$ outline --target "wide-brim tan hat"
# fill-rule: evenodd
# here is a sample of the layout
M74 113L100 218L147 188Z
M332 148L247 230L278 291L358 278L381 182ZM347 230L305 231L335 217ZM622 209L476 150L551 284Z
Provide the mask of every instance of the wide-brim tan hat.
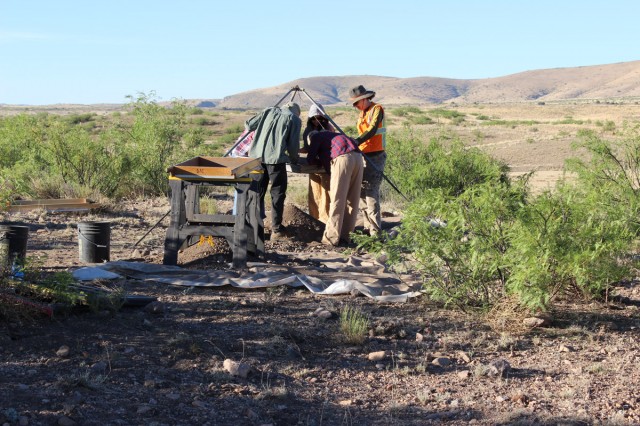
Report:
M358 85L350 90L350 98L352 105L362 99L369 99L373 98L377 94L373 91L366 90L363 85Z

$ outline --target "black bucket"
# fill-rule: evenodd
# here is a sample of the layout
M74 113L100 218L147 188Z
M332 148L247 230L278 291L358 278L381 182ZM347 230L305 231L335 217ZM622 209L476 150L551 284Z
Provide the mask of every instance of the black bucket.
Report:
M81 262L91 263L100 263L110 261L110 222L79 222L78 227L79 258Z
M26 257L28 234L29 230L28 226L3 224L0 224L0 267L4 266L8 267L13 265L14 261L20 264L24 263Z

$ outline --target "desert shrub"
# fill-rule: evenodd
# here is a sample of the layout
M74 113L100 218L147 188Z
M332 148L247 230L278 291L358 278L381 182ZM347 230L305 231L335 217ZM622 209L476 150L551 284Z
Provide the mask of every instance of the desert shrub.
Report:
M194 154L189 148L196 144L192 141L184 146L182 139L187 132L187 113L189 109L184 102L174 101L169 108L159 105L154 98L154 93L148 94L139 94L136 99L129 95L130 102L127 106L133 118L133 122L121 120L113 130L110 137L118 140L120 146L125 146L128 159L136 166L131 168L126 185L130 193L149 193L155 195L166 193L168 189L168 183L166 169L172 165L187 159Z
M0 169L0 212L6 210L10 205L12 201L13 195L13 185L12 181L8 176L4 176Z
M244 126L241 124L235 124L225 129L225 133L234 135L238 136L240 134L244 131Z
M346 126L342 127L342 129L344 132L346 134L350 136L356 136L358 135L358 131L356 127L357 126L348 125L350 126Z
M612 120L607 120L604 124L602 128L603 131L612 133L615 132L616 127L615 122L611 121Z
M44 145L47 153L45 158L49 165L50 174L61 178L63 183L71 187L85 188L107 196L112 196L116 194L123 178L132 170L132 163L123 145L103 134L95 138L80 126L71 126L61 121L57 120L50 123L47 134L47 138ZM50 182L56 182L52 178Z
M409 122L416 125L421 125L432 124L434 123L433 119L427 116L419 115L421 116L418 116L410 117Z
M340 328L346 342L352 344L362 344L365 340L367 331L369 327L369 318L357 307L346 306L340 310Z
M411 106L403 106L405 107L400 107L392 109L390 112L391 114L399 117L403 117L407 116L411 114L421 114L422 112L419 107Z
M183 137L182 136L182 141L185 147L189 149L194 149L200 147L204 143L205 137L205 133L204 129L195 127L197 128L192 128L186 131Z
M70 124L74 125L76 124L87 123L95 119L96 115L95 113L86 113L82 114L73 114L66 117L65 120L66 121Z
M489 305L504 295L504 288L509 275L504 256L509 248L509 233L520 205L524 202L526 195L525 185L523 181L516 185L505 182L487 182L474 185L460 194L448 194L444 188L431 189L410 205L403 219L403 223L396 237L387 241L383 246L395 268L408 263L422 275L424 290L432 299L460 307Z
M12 177L12 195L37 196L39 191L46 196L67 196L73 194L95 194L118 198L135 194L147 193L157 195L168 192L166 169L171 165L190 158L204 142L204 130L198 127L189 127L187 116L189 109L184 103L174 102L169 108L158 105L151 95L141 94L136 98L130 97L129 113L116 115L96 132L84 125L85 115L72 119L47 114L29 115L25 114L0 119L0 172Z
M410 128L406 128L400 131L390 133L387 148L389 157L387 161L386 173L390 178L410 200L421 198L426 191L436 188L442 189L445 195L457 196L471 186L485 182L505 182L508 168L505 164L498 161L476 148L467 148L457 137L450 140L448 135L441 134L428 140L426 134L417 132ZM401 202L400 198L396 196L396 201Z
M586 159L580 158L572 158L566 162L567 170L576 174L579 184L588 192L593 192L601 204L616 207L627 219L635 229L640 229L638 221L638 213L640 209L640 125L625 129L622 138L617 141L608 141L602 138L592 131L578 132L578 138L573 147L587 152Z
M207 117L198 117L194 119L192 119L193 124L200 126L213 126L217 124L218 124L218 122L211 118Z
M569 117L566 117L562 120L557 121L552 124L576 124L580 125L584 124L584 121L575 119L573 117L567 116Z
M533 120L508 120L494 119L490 119L486 121L483 121L482 125L493 126L507 126L515 129L518 125L525 125L529 126L541 124L539 121Z
M21 114L17 116L7 117L0 121L0 172L4 171L5 176L11 176L13 197L34 195L32 183L33 178L48 178L53 174L51 170L53 163L48 146L49 136L53 128L66 126L71 127L68 123L61 121L58 117L44 114L34 115Z
M629 276L629 265L625 260L632 249L640 229L638 221L640 185L640 128L629 128L622 142L605 142L593 132L579 132L582 139L577 146L588 151L587 160L575 159L568 162L568 169L578 175L574 184L561 183L555 189L533 197L527 189L527 175L522 181L512 181L506 177L506 166L470 149L464 149L456 139L436 138L423 143L409 127L389 144L393 177L411 197L402 225L392 238L353 237L361 249L386 252L394 269L414 269L422 276L425 291L432 299L464 308L470 306L489 306L506 296L515 298L521 306L531 309L548 309L559 297L580 295L589 300L605 297L613 284Z
M454 110L450 110L441 108L437 108L429 111L429 114L433 116L445 118L450 119L464 118L464 114L458 111Z
M630 247L634 234L616 205L602 203L602 199L593 191L583 191L578 187L565 185L552 192L546 192L523 206L519 212L510 237L511 247L508 252L509 267L511 274L506 290L518 297L521 304L533 309L546 309L557 297L569 294L580 294L590 298L601 298L613 284L628 274L628 268L619 259Z

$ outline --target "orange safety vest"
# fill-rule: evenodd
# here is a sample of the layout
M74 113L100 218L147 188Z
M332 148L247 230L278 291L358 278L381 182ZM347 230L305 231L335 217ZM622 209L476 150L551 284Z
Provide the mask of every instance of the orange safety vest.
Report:
M384 116L384 112L382 106L373 102L369 109L365 111L360 111L360 114L358 118L357 125L359 135L366 133L369 128L374 125L376 119L379 114L383 114L383 118L379 124L375 135L358 146L363 153L371 153L385 150L386 144L386 130Z

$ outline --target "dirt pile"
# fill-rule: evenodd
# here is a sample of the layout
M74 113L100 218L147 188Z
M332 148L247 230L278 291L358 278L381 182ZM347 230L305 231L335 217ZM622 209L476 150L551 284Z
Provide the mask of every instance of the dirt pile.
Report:
M283 223L290 237L294 238L299 241L305 242L320 241L322 237L325 226L325 224L309 215L295 206L290 204L285 206L283 214Z

